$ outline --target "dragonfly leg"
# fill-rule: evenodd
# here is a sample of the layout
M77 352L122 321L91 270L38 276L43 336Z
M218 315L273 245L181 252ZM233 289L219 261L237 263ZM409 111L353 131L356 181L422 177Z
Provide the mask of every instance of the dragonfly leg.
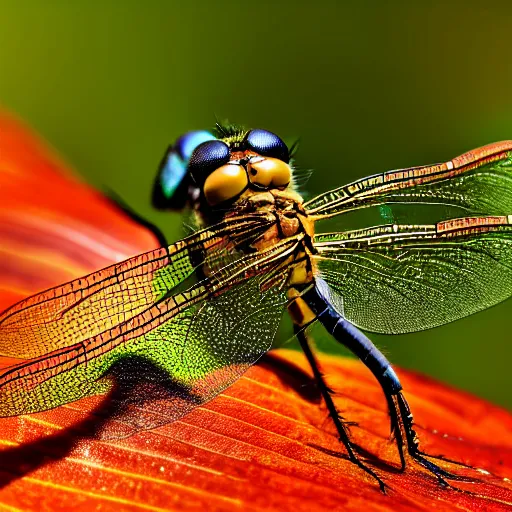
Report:
M406 462L404 451L404 445L408 454L412 459L435 475L443 486L449 486L445 479L470 482L475 482L472 478L456 475L441 468L427 458L443 459L440 457L431 456L419 450L419 439L414 429L413 416L407 401L402 391L393 395L386 394L390 412L392 428L398 447L402 464L402 470L405 470ZM449 461L462 467L471 468L465 464L454 461Z
M346 423L341 416L334 403L332 396L333 393L325 381L317 360L312 350L304 330L295 325L295 333L299 341L303 351L311 367L319 389L335 426L339 437L339 441L345 446L350 461L370 475L377 481L382 492L386 493L386 486L380 477L370 468L361 461L357 456L350 438Z
M344 318L335 309L329 300L328 295L324 290L325 283L318 278L316 286L306 291L302 296L318 319L335 339L354 353L371 371L381 386L388 404L391 423L391 430L395 437L403 471L406 467L407 457L415 461L436 476L441 485L448 487L447 479L467 481L472 479L455 475L444 470L426 458L428 456L419 450L419 441L413 426L413 417L402 390L402 386L396 374L388 360L362 332Z

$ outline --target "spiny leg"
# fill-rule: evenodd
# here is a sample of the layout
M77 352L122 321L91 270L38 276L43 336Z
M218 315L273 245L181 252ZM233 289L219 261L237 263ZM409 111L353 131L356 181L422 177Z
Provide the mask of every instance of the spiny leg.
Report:
M302 298L306 302L318 319L335 339L353 352L370 370L378 381L385 395L389 408L391 424L391 430L395 437L403 471L405 469L408 456L433 474L443 486L450 487L446 479L462 481L474 481L471 479L456 475L444 470L426 458L424 453L418 449L419 441L413 426L413 418L408 404L402 392L402 386L390 363L385 357L362 332L344 318L335 310L328 297L327 284L318 278L315 286L304 291Z
M407 462L407 455L434 475L442 486L450 487L446 479L466 481L471 479L453 474L441 468L426 458L420 450L418 437L413 427L413 417L403 392L402 386L395 372L385 357L366 336L346 320L343 319L337 323L337 327L333 333L336 340L342 343L359 357L362 361L372 372L377 379L385 395L390 413L391 431L396 441L401 463L401 469L405 470Z
M395 394L386 394L390 412L392 429L397 443L402 465L402 470L405 470L406 462L404 451L404 446L412 459L435 475L443 486L449 486L445 479L470 482L476 481L468 477L459 476L442 469L427 458L427 457L436 459L445 460L441 457L436 457L422 452L419 448L419 440L414 427L413 416L407 401L402 391ZM463 467L472 469L471 466L455 461L449 461L452 463Z
M332 398L332 391L326 383L315 356L311 349L310 344L303 329L294 324L295 333L311 367L317 384L337 431L340 440L346 448L348 454L349 460L370 475L377 481L382 492L386 493L386 485L376 473L362 462L361 462L356 454L349 436L346 424L341 417L336 407Z

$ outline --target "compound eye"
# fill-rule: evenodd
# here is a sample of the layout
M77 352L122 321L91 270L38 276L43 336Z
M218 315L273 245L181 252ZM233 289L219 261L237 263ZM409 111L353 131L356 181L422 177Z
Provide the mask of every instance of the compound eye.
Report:
M291 171L288 164L279 159L268 157L257 157L248 164L249 179L253 184L263 188L274 188L283 189L287 187L291 180Z
M289 151L285 143L276 135L271 132L261 129L253 129L246 135L244 140L246 148L254 151L260 155L279 159L287 163L289 162Z
M227 144L219 140L205 142L197 146L193 152L189 162L189 170L193 179L199 186L203 184L206 178L216 169L227 163L230 157L230 152Z
M228 201L233 201L248 187L248 179L246 171L243 166L235 164L227 164L216 169L206 178L203 189L206 201L209 205L213 207Z
M193 131L185 134L177 139L173 145L168 148L160 164L153 188L152 199L153 206L159 209L182 209L190 199L189 194L189 187L192 185L189 173L187 172L189 160L194 150L198 145L207 141L217 140L212 134L206 131Z

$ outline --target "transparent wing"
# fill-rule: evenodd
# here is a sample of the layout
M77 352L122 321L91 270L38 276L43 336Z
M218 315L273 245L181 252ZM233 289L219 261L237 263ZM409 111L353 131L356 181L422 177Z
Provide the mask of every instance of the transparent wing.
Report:
M101 438L122 437L135 431L150 429L179 419L196 407L210 400L233 383L270 348L280 322L286 302L285 294L274 288L262 292L260 278L252 278L247 281L209 301L194 306L149 333L130 347L129 354L115 370L117 390L112 401L113 410L101 433Z
M314 258L319 276L323 278L337 296L334 302L346 318L362 329L380 333L397 334L427 329L456 320L499 303L512 295L512 216L458 218L433 225L389 225L342 233L323 234L315 236L314 243L318 253Z
M170 256L166 254L166 268L153 258L148 268L148 255L141 262L135 258L121 265L121 269L130 268L130 273L110 272L116 284L107 279L101 280L101 291L109 285L109 294L96 311L96 302L83 302L83 296L90 300L99 289L66 290L63 286L26 300L4 313L0 322L0 339L13 338L16 329L33 337L35 342L39 331L49 347L51 335L58 338L52 342L54 349L3 370L0 376L0 415L7 416L40 411L73 401L88 395L112 391L115 384L126 384L126 379L115 368L129 369L131 361L137 361L136 372L141 377L142 361L149 365L161 389L180 389L179 397L187 396L180 410L167 415L171 420L210 398L232 382L269 347L284 304L279 287L263 288L264 278L268 273L275 274L293 252L297 241L289 239L261 252L242 256L222 266L218 251L214 259L218 268L183 291L176 287L175 271L179 261L180 279L195 268L191 261L190 242L199 239L213 240L206 232L169 247L169 255L188 253L179 260L173 259L172 273L168 268ZM126 278L146 269L144 280L150 280L152 285L143 288L151 294L151 299L144 298L148 306L133 308L128 315L115 323L104 309L121 308L124 302L131 308L131 289L120 289ZM69 326L69 313L74 323L77 317L88 319L93 315L88 326L89 337L82 327ZM51 330L40 328L45 325L42 310L56 312L50 322ZM118 403L128 404L133 396L118 397ZM140 420L147 425L159 424L153 420ZM62 307L62 296L68 297L69 303ZM27 342L16 345L27 352ZM155 270L168 269L162 277ZM139 385L134 395L142 396ZM214 231L217 236L223 231L219 228ZM120 314L116 309L114 315L118 320ZM54 302L53 308L48 308L47 303ZM90 284L98 279L86 279ZM19 358L19 352L9 351ZM35 326L34 318L41 322ZM148 382L157 383L153 377ZM110 302L116 296L117 302ZM142 388L147 390L147 383Z
M442 204L460 208L469 214L500 215L508 215L512 210L512 141L505 141L486 146L466 153L448 162L434 165L394 170L368 177L320 195L304 204L308 214L319 218L328 217L365 207L394 203L419 203Z
M240 240L257 236L268 224L265 218L257 216L245 216L231 219L211 229L202 230L175 244L139 255L86 276L30 297L13 306L0 315L0 355L23 359L37 357L91 338L129 321L149 308L190 276L197 267L205 263L203 258L208 257L206 264L212 267L224 264L230 251L230 239Z

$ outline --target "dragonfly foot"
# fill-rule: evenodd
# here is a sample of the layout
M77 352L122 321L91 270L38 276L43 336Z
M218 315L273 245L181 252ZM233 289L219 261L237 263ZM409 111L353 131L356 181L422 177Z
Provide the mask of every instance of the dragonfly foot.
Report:
M344 443L346 447L349 452L349 460L376 480L379 486L380 490L383 494L386 494L387 485L384 482L374 471L358 459L358 458L354 453L351 447L349 448L346 444L344 439L340 438L339 440Z
M442 468L428 459L437 457L431 456L419 450L419 440L416 432L413 427L413 418L408 404L402 392L389 396L388 402L390 406L390 411L392 430L395 436L401 461L401 471L405 471L408 457L435 476L442 487L446 488L451 487L447 480L461 481L466 482L475 482L475 480L469 477L454 474ZM467 467L464 463L459 465ZM443 460L441 456L438 460ZM406 456L405 449L408 451Z

